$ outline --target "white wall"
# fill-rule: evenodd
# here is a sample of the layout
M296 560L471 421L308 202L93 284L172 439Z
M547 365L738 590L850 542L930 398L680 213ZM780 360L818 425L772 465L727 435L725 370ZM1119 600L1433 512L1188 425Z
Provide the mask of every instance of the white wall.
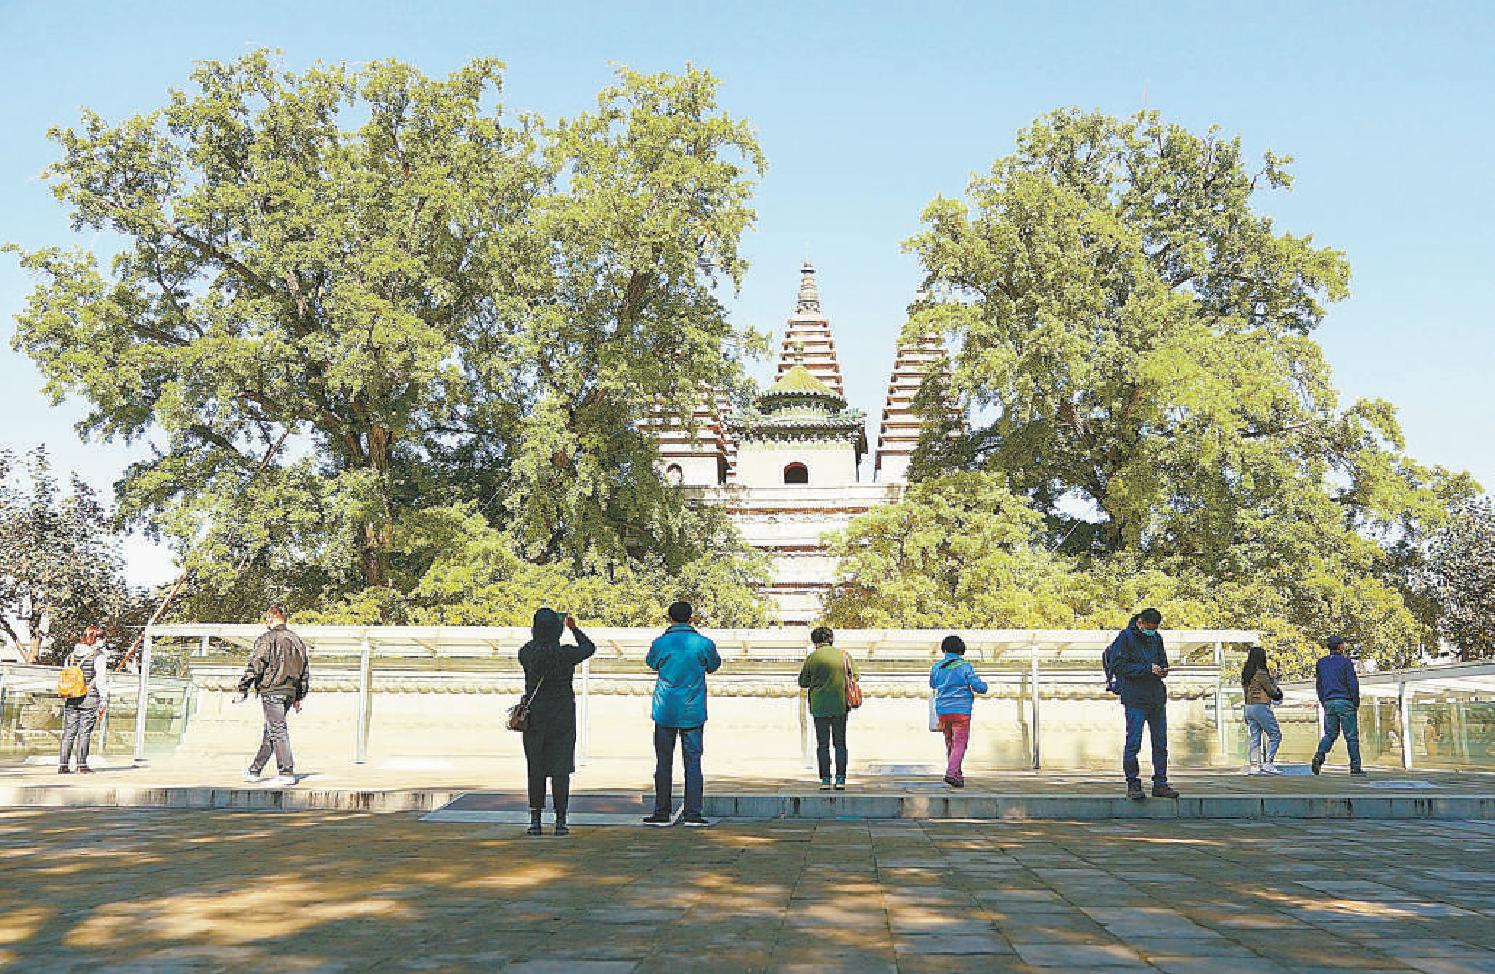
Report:
M737 482L750 487L784 487L784 468L791 463L803 463L808 469L808 487L830 487L849 486L857 483L857 468L854 448L850 442L814 441L783 442L756 440L742 440L739 445L737 460Z

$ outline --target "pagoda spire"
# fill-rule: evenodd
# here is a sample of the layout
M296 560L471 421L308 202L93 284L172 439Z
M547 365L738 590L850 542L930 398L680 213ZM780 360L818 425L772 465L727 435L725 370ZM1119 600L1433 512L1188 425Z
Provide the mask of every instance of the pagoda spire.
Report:
M796 309L796 316L817 315L821 313L820 297L815 277L815 269L807 258L801 268L801 278Z
M844 384L829 321L823 313L815 268L807 258L800 269L801 275L794 314L787 323L775 376L780 379L793 365L802 364L816 378L827 385L839 396L845 397Z
M906 481L912 455L918 444L922 430L923 418L915 409L914 401L925 378L939 368L948 376L948 369L944 364L947 349L942 338L936 333L925 333L911 342L899 341L888 387L887 397L882 413L874 465L874 478L881 483L898 483Z

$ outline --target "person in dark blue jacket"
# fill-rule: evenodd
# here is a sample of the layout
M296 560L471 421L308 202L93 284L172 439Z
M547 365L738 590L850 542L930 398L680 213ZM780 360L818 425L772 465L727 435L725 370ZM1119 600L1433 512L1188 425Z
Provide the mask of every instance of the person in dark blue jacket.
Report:
M1163 618L1156 608L1147 608L1136 615L1105 652L1103 659L1108 678L1120 695L1125 714L1126 735L1122 761L1129 799L1143 800L1147 797L1142 787L1138 757L1144 723L1150 731L1153 776L1152 796L1176 799L1180 794L1168 784L1167 769L1166 680L1170 667L1162 639L1157 630Z
M678 600L667 609L671 623L666 632L654 640L646 657L646 665L658 675L653 695L652 714L655 725L654 743L656 752L655 801L653 813L644 819L645 825L666 826L671 824L674 748L677 737L680 741L685 778L685 793L681 819L682 825L700 827L709 824L703 816L703 781L702 777L703 731L707 716L707 696L706 675L715 672L722 663L714 643L691 626L692 609L689 604Z
M1324 732L1311 763L1313 774L1319 774L1326 757L1339 735L1343 733L1350 762L1350 775L1361 776L1367 774L1362 768L1358 734L1357 710L1360 700L1360 689L1353 663L1349 658L1350 645L1343 637L1335 635L1327 639L1328 654L1316 662L1316 691L1324 716Z

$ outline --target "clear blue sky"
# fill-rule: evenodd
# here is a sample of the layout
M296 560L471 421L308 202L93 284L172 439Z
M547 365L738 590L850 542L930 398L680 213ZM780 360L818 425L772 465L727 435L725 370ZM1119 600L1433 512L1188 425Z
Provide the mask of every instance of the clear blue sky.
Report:
M167 86L182 84L194 58L228 59L257 46L279 47L297 68L315 59L361 61L393 56L439 75L480 54L507 61L508 103L553 117L588 108L616 62L644 70L678 69L688 59L719 74L725 108L755 124L771 166L756 199L760 222L745 244L754 267L733 312L741 321L776 330L792 309L798 266L808 248L821 273L822 295L836 331L853 404L873 413L879 408L896 334L919 275L898 244L917 229L920 208L936 194L958 195L969 175L1011 150L1015 131L1046 110L1070 104L1124 115L1147 103L1192 128L1215 123L1243 136L1253 156L1267 148L1295 155L1296 188L1262 203L1283 225L1346 251L1354 267L1353 297L1334 308L1320 333L1346 398L1378 395L1399 404L1411 451L1421 459L1471 470L1487 488L1495 487L1495 339L1491 331L1495 292L1495 5L1476 3L888 4L650 3L19 3L0 0L0 238L31 246L71 242L64 215L36 175L55 153L43 136L48 124L73 122L84 104L114 119L161 105ZM47 406L34 368L7 348L0 350L0 443L20 448L46 441L61 463L107 490L134 452L123 444L83 447L71 430L81 410ZM29 284L11 259L0 259L0 316L7 341ZM163 557L132 543L131 570L138 580L157 580L171 570Z

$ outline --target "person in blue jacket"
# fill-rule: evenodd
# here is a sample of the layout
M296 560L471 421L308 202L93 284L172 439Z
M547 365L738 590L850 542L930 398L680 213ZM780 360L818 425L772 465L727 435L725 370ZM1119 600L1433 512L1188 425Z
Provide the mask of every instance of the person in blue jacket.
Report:
M987 693L989 687L975 672L971 664L963 659L967 648L960 636L952 634L944 638L941 645L943 657L931 667L929 685L935 691L934 710L947 747L947 769L943 780L953 788L964 787L963 758L968 747L974 695Z
M1144 800L1147 796L1142 787L1138 760L1144 723L1150 731L1153 776L1152 796L1175 799L1180 795L1167 781L1168 754L1166 712L1167 694L1165 682L1170 666L1159 630L1162 615L1156 608L1147 608L1136 615L1105 652L1103 659L1109 682L1120 695L1125 714L1125 743L1123 753L1123 768L1127 783L1127 796L1135 800Z
M647 825L666 826L671 824L674 749L676 738L680 740L685 779L685 792L681 824L700 828L709 824L703 816L703 782L702 777L703 731L707 716L707 696L706 675L715 672L722 663L714 643L691 626L692 609L689 604L678 600L667 609L671 624L663 634L654 640L646 657L646 665L658 674L652 704L656 758L654 811L643 820Z
M1367 773L1362 768L1358 732L1357 712L1360 700L1360 689L1353 662L1349 658L1350 645L1343 637L1335 635L1327 639L1328 654L1316 662L1316 691L1324 716L1324 732L1310 766L1314 774L1319 774L1328 752L1342 731L1349 758L1351 776L1363 776Z

